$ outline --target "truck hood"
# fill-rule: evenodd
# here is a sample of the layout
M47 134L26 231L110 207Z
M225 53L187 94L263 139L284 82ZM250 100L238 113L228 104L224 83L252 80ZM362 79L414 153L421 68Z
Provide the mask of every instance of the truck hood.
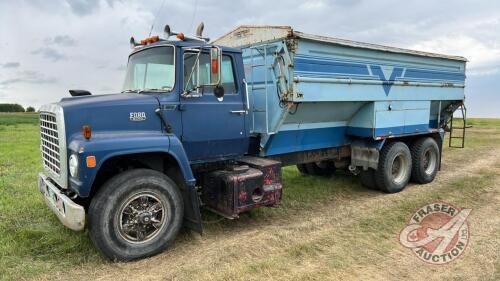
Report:
M125 133L128 131L161 131L161 122L155 111L159 106L158 99L153 95L128 93L126 94L115 94L91 96L70 97L62 99L58 104L62 107L64 114L64 120L66 131L66 138L69 142L73 136L81 136L82 128L85 125L90 126L93 136L119 131ZM132 118L135 116L140 116L144 118Z

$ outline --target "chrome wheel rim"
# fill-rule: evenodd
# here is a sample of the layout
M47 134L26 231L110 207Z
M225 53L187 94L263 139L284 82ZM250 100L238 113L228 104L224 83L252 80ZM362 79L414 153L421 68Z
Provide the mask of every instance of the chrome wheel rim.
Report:
M396 184L400 184L404 182L407 176L408 172L408 160L403 153L399 153L394 157L391 170L392 179Z
M437 163L437 155L435 151L429 148L424 152L423 162L423 166L425 174L430 175L433 173L436 167Z
M155 238L165 226L168 217L167 204L161 200L159 195L153 192L148 191L146 192L141 192L131 195L121 206L118 213L119 214L118 223L118 232L122 238L131 243L144 243Z

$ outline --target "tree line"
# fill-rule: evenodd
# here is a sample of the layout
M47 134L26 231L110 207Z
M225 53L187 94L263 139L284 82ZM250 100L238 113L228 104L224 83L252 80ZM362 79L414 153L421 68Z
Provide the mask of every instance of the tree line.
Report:
M0 112L35 112L35 108L31 106L29 106L25 109L22 105L18 104L14 104L2 103L4 104L0 104Z

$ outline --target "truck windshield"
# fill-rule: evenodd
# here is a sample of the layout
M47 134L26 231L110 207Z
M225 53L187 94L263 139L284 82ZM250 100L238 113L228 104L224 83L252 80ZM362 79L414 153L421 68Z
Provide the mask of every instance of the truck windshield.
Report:
M174 48L171 46L164 46L160 47L155 47L138 52L130 56L127 68L127 72L123 88L123 92L130 92L153 91L164 92L171 91L174 86L175 79Z

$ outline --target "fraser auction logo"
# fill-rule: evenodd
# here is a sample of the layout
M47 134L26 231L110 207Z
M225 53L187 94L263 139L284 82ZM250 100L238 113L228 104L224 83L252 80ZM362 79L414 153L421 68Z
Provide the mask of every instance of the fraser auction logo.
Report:
M425 262L433 264L446 264L458 258L466 249L470 235L467 218L473 209L461 209L446 203L438 202L424 206L416 211L405 228L402 229L399 236L400 243L405 247L409 248L417 257Z

